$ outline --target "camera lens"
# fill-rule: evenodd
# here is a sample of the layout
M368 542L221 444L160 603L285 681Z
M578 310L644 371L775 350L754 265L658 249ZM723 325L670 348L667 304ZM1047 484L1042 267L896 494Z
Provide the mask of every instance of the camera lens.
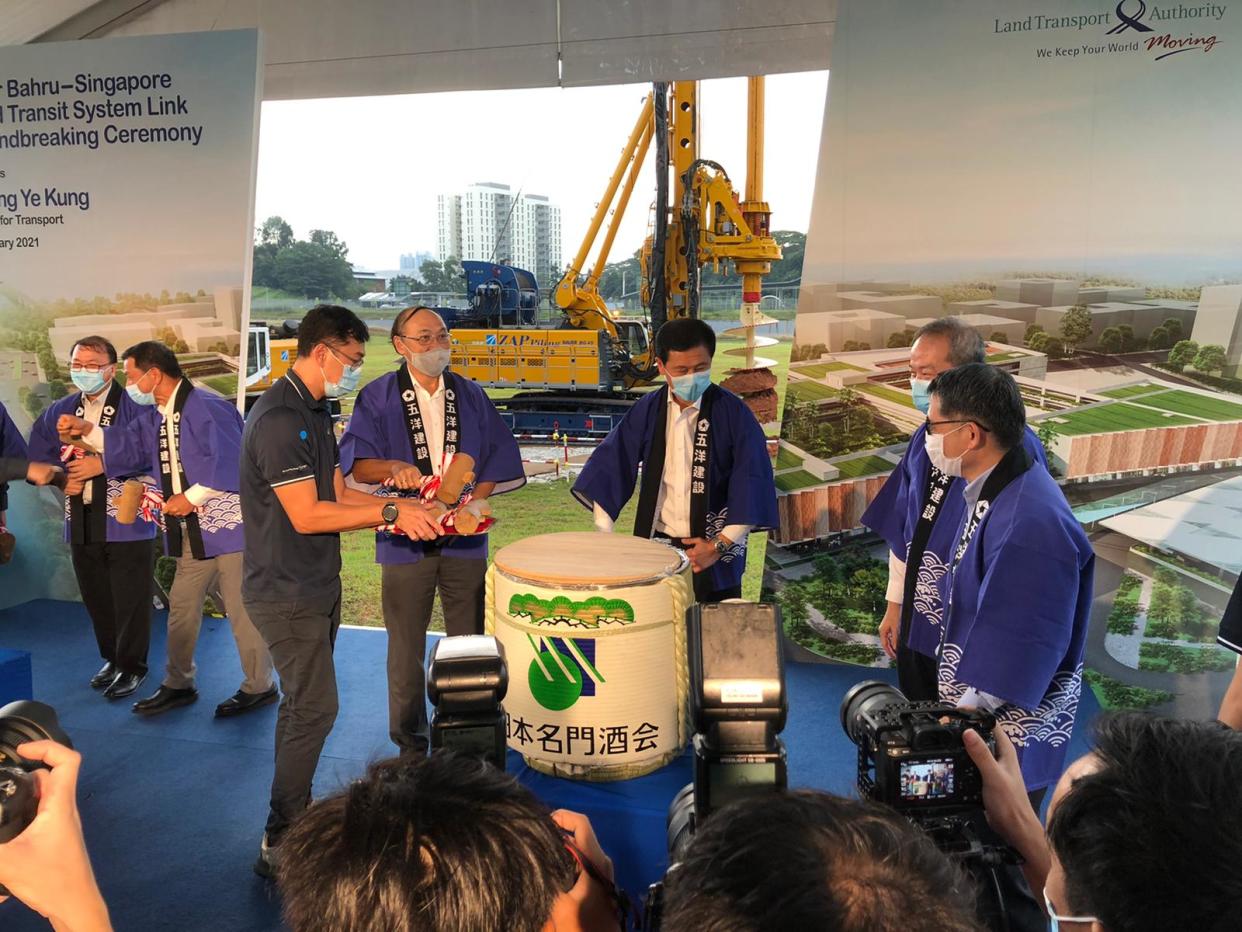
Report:
M858 730L859 718L863 714L875 712L892 705L906 703L906 698L896 687L881 681L864 681L851 688L844 697L841 707L841 723L844 731L854 744L858 744L862 736Z
M26 762L17 755L16 747L24 743L41 740L53 740L72 748L72 743L60 726L54 708L43 703L29 700L19 700L0 708L0 766L7 765L23 766Z

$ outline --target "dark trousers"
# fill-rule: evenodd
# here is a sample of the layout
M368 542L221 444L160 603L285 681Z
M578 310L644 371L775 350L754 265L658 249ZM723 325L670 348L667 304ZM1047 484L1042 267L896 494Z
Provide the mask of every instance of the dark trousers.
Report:
M270 811L266 826L269 844L277 844L282 833L309 802L313 780L322 749L338 713L338 697L333 654L335 638L340 622L341 595L339 579L332 594L289 602L245 601L248 616L266 643L279 676L283 695L278 714L275 739L275 768L271 791Z
M431 617L435 592L439 588L447 636L479 634L483 632L486 560L445 556L435 551L416 563L386 564L382 567L382 600L384 620L388 635L387 671L388 675L390 739L402 752L425 753L429 743L429 726L425 706L426 690L424 665L426 634Z
M72 562L84 604L90 616L101 657L126 674L146 675L152 611L154 539L120 542L94 541L89 538L89 519L85 543L70 545Z
M728 599L741 597L741 585L722 589L714 589L708 572L694 574L693 585L696 602L703 604L718 603Z
M909 701L938 701L938 664L937 660L907 646L904 634L898 637L897 664L899 687Z

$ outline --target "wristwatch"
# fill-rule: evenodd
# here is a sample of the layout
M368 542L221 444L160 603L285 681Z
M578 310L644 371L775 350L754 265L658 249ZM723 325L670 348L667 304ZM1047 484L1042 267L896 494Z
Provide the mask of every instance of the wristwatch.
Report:
M711 542L719 557L725 555L730 545L728 541L720 536L716 536Z
M395 503L389 502L384 505L381 512L382 518L385 524L394 524L397 520L399 516L399 509Z

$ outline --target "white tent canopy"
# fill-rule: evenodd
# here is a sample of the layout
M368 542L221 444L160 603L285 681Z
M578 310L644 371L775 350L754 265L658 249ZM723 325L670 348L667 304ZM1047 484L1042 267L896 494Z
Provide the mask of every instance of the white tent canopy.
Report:
M0 44L260 27L265 42L265 99L290 99L549 86L577 86L720 77L827 69L838 0L521 0L354 0L119 0L4 0L5 16L0 23Z

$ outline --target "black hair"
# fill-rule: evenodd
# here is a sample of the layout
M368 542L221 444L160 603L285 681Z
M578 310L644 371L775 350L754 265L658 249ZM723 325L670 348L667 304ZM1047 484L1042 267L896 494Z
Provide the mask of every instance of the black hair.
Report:
M941 373L930 382L929 393L938 397L940 415L945 419L958 418L973 421L990 432L1005 451L1020 444L1026 422L1024 406L1017 383L1007 372L984 363L969 363Z
M293 932L328 929L338 932L489 932L539 932L549 919L555 898L574 884L577 868L547 807L513 777L472 757L442 751L420 759L393 759L370 765L366 776L339 793L312 804L281 838L277 876L286 922Z
M674 351L686 351L701 346L707 349L709 357L714 356L716 345L716 336L712 328L706 322L692 318L679 318L666 322L656 333L654 339L654 349L656 357L663 363L667 363L670 353Z
M347 308L335 305L320 304L312 308L303 319L298 330L297 353L299 357L308 356L315 346L322 342L340 346L352 338L361 343L368 342L370 335L368 327L356 314Z
M435 313L434 309L423 305L417 305L402 309L396 316L393 322L390 333L390 338L395 338L401 335L401 331L407 321L415 314L420 311L426 310Z
M122 355L123 360L133 360L135 366L144 373L154 366L163 373L173 378L181 378L183 374L175 353L164 343L157 341L143 341L127 348Z
M715 813L699 830L681 863L666 879L664 928L702 932L760 932L767 929L820 930L832 932L975 932L973 888L965 874L908 820L881 804L807 791L768 794L732 804Z
M950 316L936 319L918 328L911 343L925 336L936 336L945 338L948 343L948 357L952 366L959 366L971 363L984 363L986 358L986 345L980 334L973 328L962 322L959 318Z
M1054 810L1048 826L1048 838L1065 874L1067 903L1054 904L1060 912L1095 916L1106 929L1130 932L1163 932L1170 929L1194 929L1200 932L1220 932L1237 927L1242 906L1242 875L1233 869L1242 858L1242 735L1217 722L1178 720L1131 712L1106 715L1095 724L1094 750L1099 768L1076 779Z
M71 348L70 359L78 347L84 347L96 350L106 354L110 363L115 364L118 360L117 351L114 345L104 337L97 335L90 335L78 339Z

